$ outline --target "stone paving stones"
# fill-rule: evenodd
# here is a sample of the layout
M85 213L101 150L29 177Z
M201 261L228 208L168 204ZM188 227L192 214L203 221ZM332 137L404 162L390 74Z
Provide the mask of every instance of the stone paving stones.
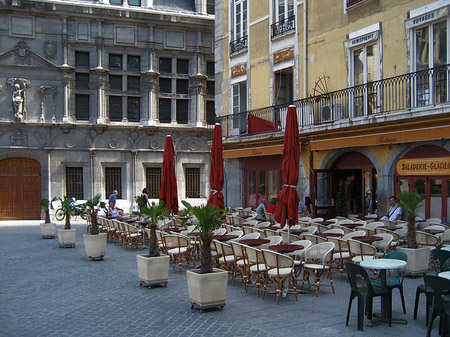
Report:
M366 326L366 319L363 333L356 330L357 310L355 301L352 310L350 327L344 326L350 289L349 283L339 281L339 273L334 273L336 292L334 296L328 286L321 288L317 298L313 290L299 296L298 303L292 295L281 299L278 306L274 294L267 294L264 300L257 298L255 287L250 287L247 295L239 281L234 287L229 283L226 305L223 311L212 310L201 313L190 309L185 273L170 269L168 287L150 288L140 287L137 274L136 255L143 251L121 249L119 245L108 243L105 259L101 261L90 261L86 256L82 236L86 231L86 225L75 221L72 226L78 230L76 248L59 248L57 239L43 240L40 235L39 221L0 222L0 336L87 336L140 336L284 336L425 336L425 301L421 301L418 321L412 319L415 292L417 285L424 283L422 278L404 280L408 325L378 326L371 328ZM394 291L394 315L403 316L398 292ZM380 307L379 300L374 300L374 312ZM437 336L437 322L432 334ZM64 227L62 221L57 228Z

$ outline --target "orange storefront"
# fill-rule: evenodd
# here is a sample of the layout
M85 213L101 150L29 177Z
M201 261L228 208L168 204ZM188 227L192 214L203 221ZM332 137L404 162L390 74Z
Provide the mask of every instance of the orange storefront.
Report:
M397 161L395 175L395 189L396 193L403 191L409 191L427 195L427 198L418 212L418 216L425 218L436 218L447 219L450 208L450 152L440 146L428 145L422 145L410 151L401 159Z

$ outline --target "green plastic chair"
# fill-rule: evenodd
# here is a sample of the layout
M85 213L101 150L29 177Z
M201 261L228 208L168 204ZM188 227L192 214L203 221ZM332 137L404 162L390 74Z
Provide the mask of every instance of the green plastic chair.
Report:
M348 326L349 319L353 298L358 297L358 330L363 330L364 312L364 308L366 308L368 320L372 318L372 305L374 297L383 296L389 297L388 313L389 323L391 320L391 301L390 292L387 290L383 290L380 288L372 285L371 281L365 269L357 264L345 262L345 267L351 287L351 291L346 320L346 326ZM365 286L359 285L357 281L360 276L364 281Z
M434 262L434 264L436 275L439 273L444 271L443 269L446 261L450 258L450 251L439 249L435 249L431 251ZM438 261L438 264L435 262Z
M430 337L434 319L438 316L440 317L439 334L443 337L450 336L450 331L448 331L446 321L446 313L442 294L443 295L447 295L450 294L450 280L442 277L431 275L425 275L424 278L426 286L432 288L433 294L431 304L429 310L430 314L428 320L427 337Z
M405 302L403 290L403 283L404 275L399 269L395 269L395 270L391 272L391 277L386 280L386 286L390 293L392 298L392 292L395 288L399 289L403 309L403 313L406 314ZM407 262L407 253L402 252L393 251L387 254L386 254L384 258L389 259L395 259L402 260ZM372 281L372 284L381 287L381 280L378 276L378 279Z

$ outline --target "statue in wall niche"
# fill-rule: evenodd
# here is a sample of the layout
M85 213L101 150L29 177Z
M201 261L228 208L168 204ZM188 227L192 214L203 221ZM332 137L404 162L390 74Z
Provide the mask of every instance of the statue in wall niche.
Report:
M25 88L21 88L20 84L19 83L15 83L13 88L12 97L12 102L14 114L15 114L14 117L16 121L23 121L24 111L25 92Z

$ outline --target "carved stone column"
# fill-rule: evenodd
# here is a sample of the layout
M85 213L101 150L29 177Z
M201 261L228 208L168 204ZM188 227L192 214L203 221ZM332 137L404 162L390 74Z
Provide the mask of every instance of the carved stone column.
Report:
M159 73L153 70L154 69L150 69L141 73L141 82L143 90L146 90L145 95L147 104L147 108L142 117L142 122L146 122L150 125L156 125L158 120L157 111L157 95L156 93L157 89L157 85Z
M95 86L97 90L97 124L101 124L108 123L109 119L107 111L106 92L109 84L108 79L109 70L101 67L90 69L90 70L93 75Z
M190 117L189 123L198 126L206 126L205 103L204 96L206 93L206 81L207 77L200 72L195 75L190 76L191 84L189 90L189 94L193 96L192 103L193 101L192 110L193 112Z
M70 122L74 119L69 109L69 105L71 90L74 84L74 68L69 66L66 64L60 67L63 71L63 77L62 81L64 89L63 102L63 122Z

